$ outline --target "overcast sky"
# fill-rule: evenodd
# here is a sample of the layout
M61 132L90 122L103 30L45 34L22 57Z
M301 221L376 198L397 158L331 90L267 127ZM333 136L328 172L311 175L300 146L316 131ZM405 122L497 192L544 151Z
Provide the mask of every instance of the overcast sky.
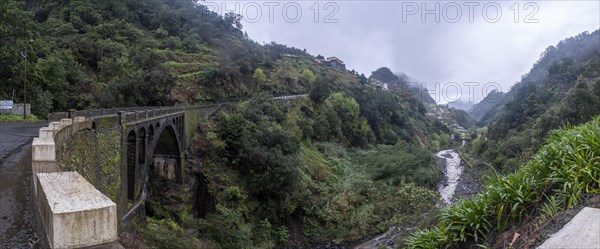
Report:
M231 11L244 15L243 28L252 39L260 43L273 41L306 50L313 55L336 56L344 61L348 69L353 69L368 76L379 67L385 66L397 73L405 73L419 82L425 83L431 94L439 103L454 101L459 95L464 100L471 98L476 102L482 99L486 93L496 87L484 87L492 82L503 91L508 91L531 67L545 48L561 40L586 31L592 32L600 28L600 1L547 1L525 2L507 1L485 2L415 1L410 2L392 1L276 1L264 2L246 1L204 2L209 8L222 14ZM477 82L472 94L468 93L470 82ZM455 86L461 86L462 92L458 93Z

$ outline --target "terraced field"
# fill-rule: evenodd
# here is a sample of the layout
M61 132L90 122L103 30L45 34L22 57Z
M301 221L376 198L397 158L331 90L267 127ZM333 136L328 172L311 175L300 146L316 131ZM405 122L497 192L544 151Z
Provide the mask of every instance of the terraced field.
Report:
M175 99L181 102L186 102L191 100L198 101L210 100L210 97L202 96L202 85L200 83L203 76L208 70L215 69L218 65L218 59L210 49L203 47L199 53L188 53L180 51L158 50L161 53L169 60L163 64L169 67L174 72L177 77L177 84L172 93Z

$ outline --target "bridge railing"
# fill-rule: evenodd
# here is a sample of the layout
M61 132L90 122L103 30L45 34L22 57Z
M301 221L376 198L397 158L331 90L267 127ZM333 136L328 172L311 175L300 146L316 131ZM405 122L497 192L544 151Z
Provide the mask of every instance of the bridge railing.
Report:
M121 112L132 112L149 109L150 108L161 108L159 107L127 107L123 108L108 108L98 109L80 110L76 110L72 109L67 112L56 112L48 114L48 120L52 122L53 121L59 121L65 118L84 117L88 118L90 117L94 117L110 115L115 115ZM161 107L164 108L166 107Z
M192 109L197 109L218 107L224 105L236 102L240 100L230 101L212 104L187 106L176 106L172 107L158 106L136 107L106 108L100 109L78 110L71 109L67 112L55 112L47 114L47 120L51 122L58 121L66 118L83 117L89 118L112 115L117 115L120 113L126 113L126 119L128 120L135 121L145 117L148 118L179 112ZM273 97L274 100L286 100L306 96L309 94L297 94L295 95L285 95ZM141 114L136 114L134 119L131 113L135 113L137 112L141 112Z
M159 116L184 111L186 107L156 107L153 106L149 107L134 107L116 108L100 109L80 110L76 110L72 109L67 112L56 112L48 114L47 119L51 122L59 121L66 118L82 117L89 118L105 116L116 115L124 115L127 122L137 121L137 120Z
M149 119L156 117L167 115L171 114L185 111L185 107L170 107L164 108L148 108L140 110L130 111L129 112L125 111L121 111L117 114L120 115L120 120L121 124L125 124Z
M67 112L55 112L53 113L49 113L47 118L49 122L55 122L60 121L60 120L65 118L69 118L69 113Z
M127 123L134 122L146 119L194 109L212 108L221 106L224 104L219 104L200 105L190 106L160 107L156 106L144 107L107 108L103 109L77 110L72 109L67 112L56 112L48 114L47 121L53 122L60 121L63 119L78 117L85 117L86 119L98 117L117 115L121 115L121 123Z

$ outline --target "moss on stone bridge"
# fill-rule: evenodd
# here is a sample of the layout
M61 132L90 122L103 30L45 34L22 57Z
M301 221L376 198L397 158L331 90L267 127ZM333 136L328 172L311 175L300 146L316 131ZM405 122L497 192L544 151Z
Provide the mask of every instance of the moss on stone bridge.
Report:
M62 170L69 171L77 171L104 194L111 198L114 202L118 202L118 198L121 187L120 164L121 159L120 154L121 145L120 140L120 127L116 127L97 130L88 130L79 132L75 134L63 144L60 151L59 164Z

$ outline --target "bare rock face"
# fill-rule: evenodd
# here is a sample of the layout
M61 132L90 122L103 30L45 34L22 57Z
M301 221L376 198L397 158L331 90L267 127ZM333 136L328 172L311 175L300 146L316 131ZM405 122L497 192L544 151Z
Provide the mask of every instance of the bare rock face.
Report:
M146 214L152 216L159 217L163 217L167 215L176 219L180 219L180 215L185 211L190 213L199 218L203 218L208 213L214 209L214 201L208 190L208 183L202 172L201 168L202 164L200 159L190 155L186 157L186 166L181 184L177 183L176 171L177 159L162 157L155 157L153 162L151 174L149 180L149 197L146 207Z
M153 166L154 168L154 173L156 177L162 178L167 180L174 181L176 180L175 169L176 169L177 161L176 159L168 158L155 157Z

